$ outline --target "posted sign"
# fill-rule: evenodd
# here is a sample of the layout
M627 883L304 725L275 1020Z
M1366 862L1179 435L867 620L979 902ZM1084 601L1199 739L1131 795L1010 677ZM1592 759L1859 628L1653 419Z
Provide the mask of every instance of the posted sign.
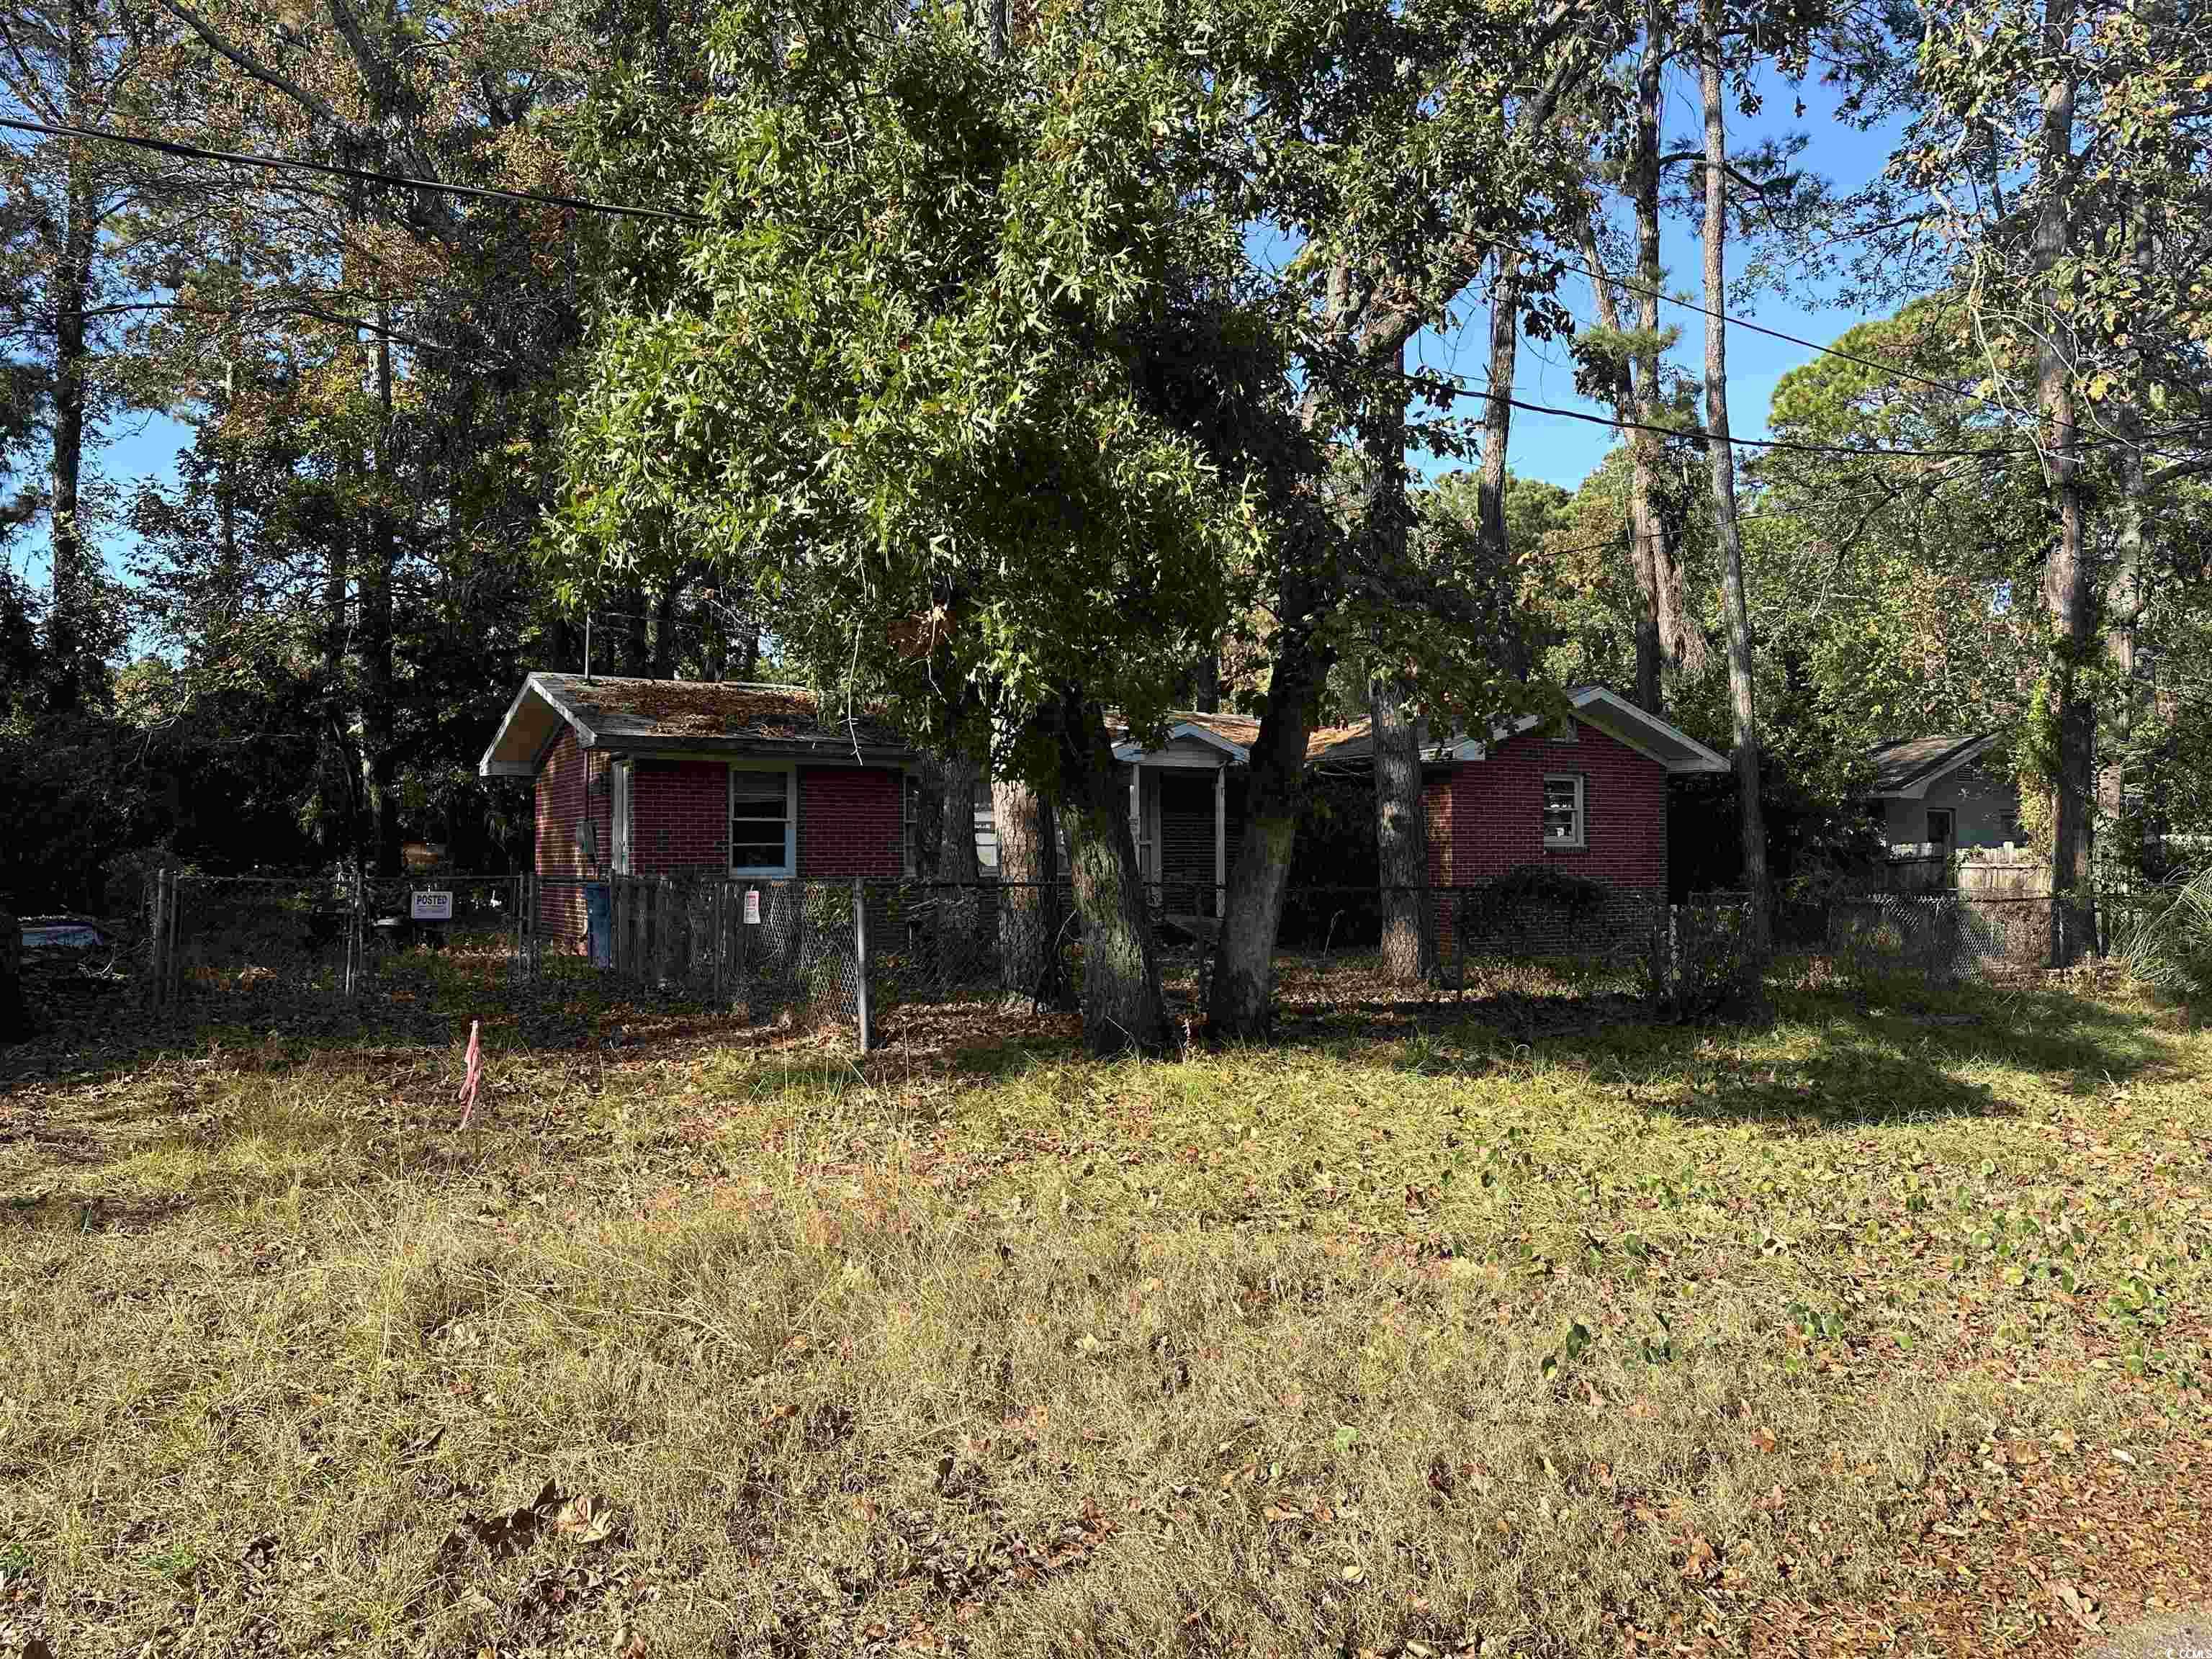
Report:
M757 889L748 889L744 893L743 908L743 921L749 925L758 925L761 921L760 891Z
M453 915L453 893L449 890L416 890L410 895L410 920L416 921L451 921Z

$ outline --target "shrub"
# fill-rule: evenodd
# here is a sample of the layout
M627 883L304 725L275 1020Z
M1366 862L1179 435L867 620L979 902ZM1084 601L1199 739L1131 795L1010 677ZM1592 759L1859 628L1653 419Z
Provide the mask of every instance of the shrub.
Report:
M2191 1001L2212 1000L2212 868L2154 894L2148 904L2130 915L2125 923L2115 927L2114 957L2142 984L2162 994Z
M1763 987L1765 960L1753 942L1748 907L1739 902L1704 902L1667 907L1656 914L1644 965L1644 992L1656 1018L1674 1021L1746 1012L1758 1006Z

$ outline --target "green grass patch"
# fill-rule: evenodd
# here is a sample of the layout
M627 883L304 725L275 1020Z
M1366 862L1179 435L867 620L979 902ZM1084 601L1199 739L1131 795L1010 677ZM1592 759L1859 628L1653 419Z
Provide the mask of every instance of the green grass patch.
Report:
M1582 1653L1647 1638L1744 1644L1792 1610L1886 1608L1937 1628L1964 1574L1997 1572L2022 1468L2154 1484L2166 1449L2203 1431L2212 1036L2129 995L1964 989L1893 1006L1784 988L1767 1028L1660 1028L1619 1020L1547 1036L1482 1000L1376 1037L1330 1028L1279 1048L1102 1066L1017 1030L985 1054L872 1058L631 1015L493 1023L477 1124L453 1130L462 1021L415 1039L273 1027L164 1054L156 1043L15 1080L0 1103L0 1624L75 1656L180 1645L438 1651ZM2037 1533L2037 1571L2118 1580L2094 1536ZM2049 1632L2033 1617L1973 1626L1985 1649Z

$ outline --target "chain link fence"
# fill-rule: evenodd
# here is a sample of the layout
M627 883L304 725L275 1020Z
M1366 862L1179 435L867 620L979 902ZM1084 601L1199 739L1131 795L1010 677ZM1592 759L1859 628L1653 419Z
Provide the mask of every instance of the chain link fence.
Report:
M852 1029L864 1050L921 1029L927 1011L964 1011L987 1024L1001 1011L1073 1008L1083 981L1083 933L1069 885L902 880L740 880L708 873L572 880L531 874L376 878L339 870L301 876L217 877L161 871L149 886L143 971L149 1001L198 1022L277 1022L307 999L402 1015L412 1011L448 1018L499 996L605 1009L641 997L756 1026L833 1024ZM1542 980L1554 990L1635 995L1662 1013L1721 1006L1757 979L1743 896L1719 894L1673 905L1663 894L1521 874L1455 888L1297 887L1287 893L1274 969L1277 1003L1293 1015L1354 1012L1499 994ZM1939 982L2029 971L2048 959L2049 897L1872 891L1785 908L1777 916L1780 947L1823 957L1841 976ZM1147 890L1164 987L1178 1019L1201 1020L1223 909L1220 890L1204 884ZM1411 914L1423 922L1422 972L1409 978L1385 933Z

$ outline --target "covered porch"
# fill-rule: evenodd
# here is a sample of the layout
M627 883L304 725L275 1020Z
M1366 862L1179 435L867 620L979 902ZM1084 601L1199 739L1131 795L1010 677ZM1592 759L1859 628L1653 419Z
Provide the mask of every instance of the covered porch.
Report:
M1127 788L1131 830L1140 872L1153 908L1168 921L1200 936L1222 914L1230 859L1243 827L1249 745L1255 723L1231 715L1178 716L1163 746L1147 750L1130 739L1115 745Z

